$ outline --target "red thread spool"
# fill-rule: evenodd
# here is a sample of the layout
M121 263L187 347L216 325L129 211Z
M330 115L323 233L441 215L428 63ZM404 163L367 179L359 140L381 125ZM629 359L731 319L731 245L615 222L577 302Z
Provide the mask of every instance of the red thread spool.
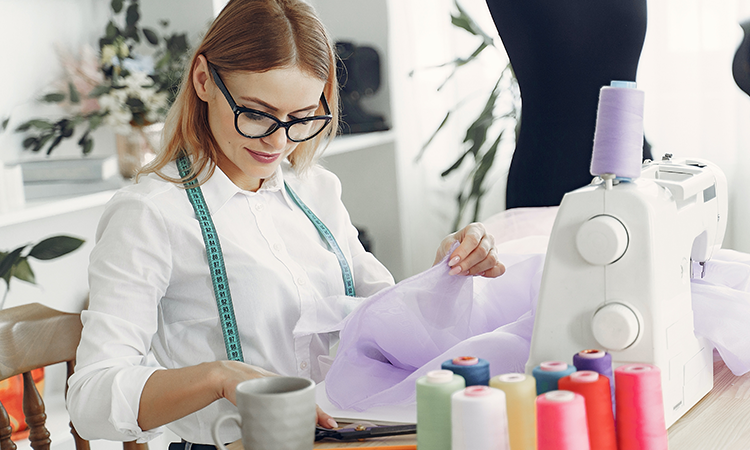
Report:
M537 450L591 450L586 417L586 409L584 397L571 391L555 390L541 394L536 398L537 430Z
M585 370L576 372L560 379L558 383L559 389L571 391L583 395L585 402L590 444L593 449L600 450L617 450L617 441L615 431L615 424L613 412L609 378L594 371Z
M658 367L647 364L626 364L615 369L616 416L617 438L619 450L668 450L668 439L664 415L661 381L661 374Z

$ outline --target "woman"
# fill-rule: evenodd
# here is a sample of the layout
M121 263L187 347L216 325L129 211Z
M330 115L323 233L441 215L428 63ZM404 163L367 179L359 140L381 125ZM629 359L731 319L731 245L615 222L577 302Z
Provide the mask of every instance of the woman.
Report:
M340 185L336 176L314 165L324 141L334 137L338 117L335 55L324 28L307 4L298 0L231 0L214 22L196 52L166 123L165 147L159 157L143 171L139 182L118 192L107 206L100 223L90 265L90 307L81 314L84 328L75 372L69 381L68 406L74 424L82 437L145 441L158 434L158 427L166 424L187 442L202 444L212 443L210 428L218 415L233 409L235 385L246 379L281 374L323 379L317 356L329 354L329 334L295 335L295 324L304 316L327 313L342 319L357 302L342 300L344 293L364 298L394 283L390 274L372 255L364 251L340 198ZM476 223L443 240L435 261L444 259L456 239L462 242L450 255L451 274L499 276L505 268L495 260L494 241ZM227 442L241 438L239 428L230 423L221 431ZM318 424L330 428L336 425L332 418L319 409ZM191 189L185 190L184 181L194 181Z

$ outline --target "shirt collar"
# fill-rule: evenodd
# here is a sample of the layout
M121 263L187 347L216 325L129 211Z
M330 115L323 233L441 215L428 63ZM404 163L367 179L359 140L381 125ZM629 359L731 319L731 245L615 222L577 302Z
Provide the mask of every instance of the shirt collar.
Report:
M247 191L243 190L233 183L225 173L216 165L213 175L205 183L201 185L201 190L207 205L212 215L219 211L233 196L239 194L252 196L267 193L276 193L281 195L285 203L290 209L294 209L294 204L284 188L284 170L279 166L273 174L268 178L264 180L259 190L256 192Z

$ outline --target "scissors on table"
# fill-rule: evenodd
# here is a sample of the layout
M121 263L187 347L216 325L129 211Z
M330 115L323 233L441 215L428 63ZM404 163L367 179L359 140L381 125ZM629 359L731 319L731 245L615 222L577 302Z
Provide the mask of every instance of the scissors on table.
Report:
M360 423L352 428L330 429L319 427L316 428L316 433L315 440L318 441L326 438L343 441L365 439L370 438L412 434L416 434L416 425L414 424L387 426L368 426Z

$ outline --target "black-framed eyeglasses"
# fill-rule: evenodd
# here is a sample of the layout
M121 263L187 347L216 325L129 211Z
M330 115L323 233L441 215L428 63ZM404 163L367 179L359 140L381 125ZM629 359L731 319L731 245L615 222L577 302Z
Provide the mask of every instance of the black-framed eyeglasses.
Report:
M323 106L325 115L321 115L290 120L285 122L266 112L238 106L229 92L213 65L209 64L210 71L216 84L227 100L235 116L235 127L238 133L247 138L262 138L270 135L280 128L284 128L288 139L293 142L301 142L309 140L318 135L333 119L325 95L321 94L320 101Z

